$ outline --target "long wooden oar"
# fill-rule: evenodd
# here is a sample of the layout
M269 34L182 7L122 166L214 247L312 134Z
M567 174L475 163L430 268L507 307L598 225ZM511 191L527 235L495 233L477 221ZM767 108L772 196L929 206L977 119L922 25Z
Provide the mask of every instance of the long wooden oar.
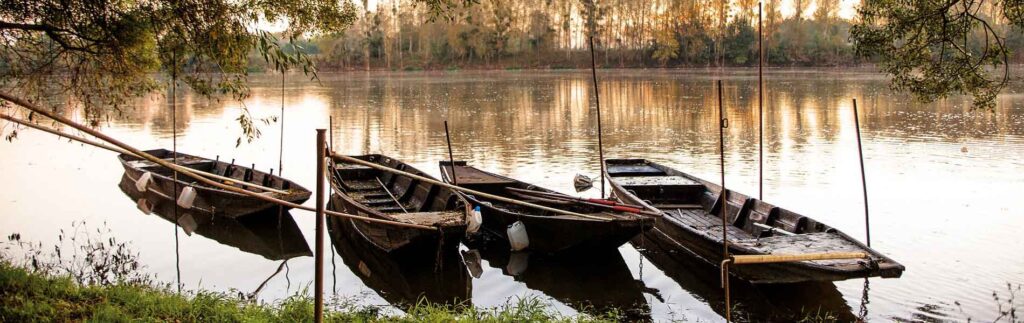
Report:
M612 205L590 202L581 198L574 197L557 194L512 188L510 186L509 190L528 196L532 193L538 193L544 197L567 202L607 209L614 211L653 216L660 216L659 213L647 211L640 208L618 205Z
M313 208L246 190L214 181L195 173L193 169L180 166L155 157L100 132L79 124L71 120L53 113L5 92L0 91L0 99L7 101L40 114L58 122L67 125L108 142L152 162L177 171L182 174L193 178L205 184L229 191L249 196L257 199L291 208L314 212L318 211ZM325 214L340 217L384 224L428 230L439 230L434 227L355 215L332 211L325 211Z
M119 153L141 158L137 155L121 148L111 146L82 137L66 133L52 129L5 115L0 115L0 118L42 131L50 133L59 136L75 140L89 145ZM192 169L193 172L208 177L228 182L232 184L238 184L284 195L290 194L288 191L272 188L235 179L195 169Z
M611 221L611 219L578 213L544 206L512 199L482 192L446 183L429 178L391 168L355 158L331 152L331 157L347 162L362 165L380 170L397 174L433 184L445 187L465 193L479 196L490 199L551 212L559 214L574 216L596 220L605 221Z
M545 196L584 202L599 204L609 206L623 206L642 210L645 207L637 205L622 203L610 200L602 199L587 198L577 197L559 193L553 193L522 189L511 187L507 187L506 189L522 193Z

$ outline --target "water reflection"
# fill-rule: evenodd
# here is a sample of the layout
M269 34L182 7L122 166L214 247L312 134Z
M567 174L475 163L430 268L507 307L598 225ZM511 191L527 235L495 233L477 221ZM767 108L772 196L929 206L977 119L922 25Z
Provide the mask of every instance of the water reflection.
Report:
M731 301L733 305L732 317L740 321L796 321L811 317L821 317L830 316L841 322L852 322L858 319L835 285L830 282L814 282L787 284L754 285L738 279L730 280ZM632 241L644 258L690 293L708 303L715 312L725 316L725 300L721 285L721 275L718 268L702 259L675 246L663 245L665 239L653 239L638 237ZM649 232L644 235L657 234Z
M434 304L460 304L470 299L472 290L472 281L456 249L450 248L423 250L403 249L391 254L381 251L354 230L351 220L329 217L327 221L328 231L335 249L347 267L368 287L394 306L401 308L407 308L424 300Z
M651 321L650 310L643 294L659 295L657 290L647 288L642 281L634 279L620 252L616 249L587 252L583 251L554 256L525 252L510 252L507 244L492 243L463 253L465 259L482 258L490 267L500 270L504 275L513 277L515 281L522 282L528 288L539 291L579 311L596 315L602 315L615 311L622 314L629 321Z
M268 210L240 217L234 218L199 212L190 212L179 207L171 201L149 199L135 188L135 182L124 174L119 184L121 191L139 205L165 220L176 224L189 234L194 233L213 240L221 244L233 247L245 252L259 255L269 260L285 260L297 257L312 256L312 253L298 226L288 211ZM178 220L176 221L175 207L177 208Z

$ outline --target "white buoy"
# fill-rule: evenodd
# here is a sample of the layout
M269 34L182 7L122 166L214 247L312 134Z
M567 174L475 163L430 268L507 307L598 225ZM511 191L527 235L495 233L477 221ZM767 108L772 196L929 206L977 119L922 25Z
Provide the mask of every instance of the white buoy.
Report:
M191 186L187 186L183 188L183 189L177 201L177 205L183 208L187 209L191 209L196 196L196 190Z
M469 214L467 223L468 222L466 231L468 234L472 234L478 232L482 224L482 216L480 206L475 206L473 210Z
M529 245L529 240L525 225L521 221L517 221L509 226L507 230L507 234L511 247L511 251L518 251L526 249Z
M152 174L149 172L145 172L136 180L135 185L136 187L139 192L146 192L147 190L148 184L151 182L152 178Z

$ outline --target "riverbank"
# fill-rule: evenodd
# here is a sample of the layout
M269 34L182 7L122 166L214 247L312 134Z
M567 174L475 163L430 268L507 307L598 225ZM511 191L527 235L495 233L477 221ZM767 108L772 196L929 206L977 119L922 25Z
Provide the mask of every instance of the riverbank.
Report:
M220 322L313 322L313 299L309 297L295 296L270 304L250 302L223 294L204 291L192 291L179 294L168 288L144 284L117 283L108 285L81 285L69 277L41 274L12 264L7 261L0 261L0 322L84 321L120 322L135 321ZM354 305L347 302L336 302L325 313L325 322L406 322L415 321L444 322L616 322L614 313L604 317L560 315L548 309L547 305L533 299L523 299L494 309L483 309L470 306L444 306L425 304L416 305L403 314L384 314L378 307Z

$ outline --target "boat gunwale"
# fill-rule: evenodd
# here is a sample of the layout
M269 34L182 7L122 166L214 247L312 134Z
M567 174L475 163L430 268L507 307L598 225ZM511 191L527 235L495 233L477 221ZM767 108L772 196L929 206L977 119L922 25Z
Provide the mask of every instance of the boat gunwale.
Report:
M165 181L176 182L183 186L190 186L199 191L214 192L229 195L236 198L251 198L246 194L244 194L206 185L194 185L195 182L189 182L185 180L189 176L181 177L176 180L171 176L150 171L146 171L139 166L129 165L129 161L124 157L134 157L126 154L119 154L118 158L123 167L127 170L132 170L138 173L149 172L153 177L161 179ZM281 180L283 182L289 182L291 187L287 189L288 194L282 194L261 190L257 192L247 188L248 186L242 185L241 189L257 194L272 194L280 199L287 201L292 201L309 198L301 196L307 194L312 195L311 191L293 181L284 178L277 175L272 175L249 167L238 165L233 166L250 170ZM189 157L198 159L216 164L225 162L178 152L178 158ZM160 148L150 150L142 151L153 156L153 152L161 151L166 152L171 152L171 150ZM252 182L236 179L238 183L257 184ZM186 165L178 165L190 169L195 169ZM156 167L164 168L165 167L156 164Z

